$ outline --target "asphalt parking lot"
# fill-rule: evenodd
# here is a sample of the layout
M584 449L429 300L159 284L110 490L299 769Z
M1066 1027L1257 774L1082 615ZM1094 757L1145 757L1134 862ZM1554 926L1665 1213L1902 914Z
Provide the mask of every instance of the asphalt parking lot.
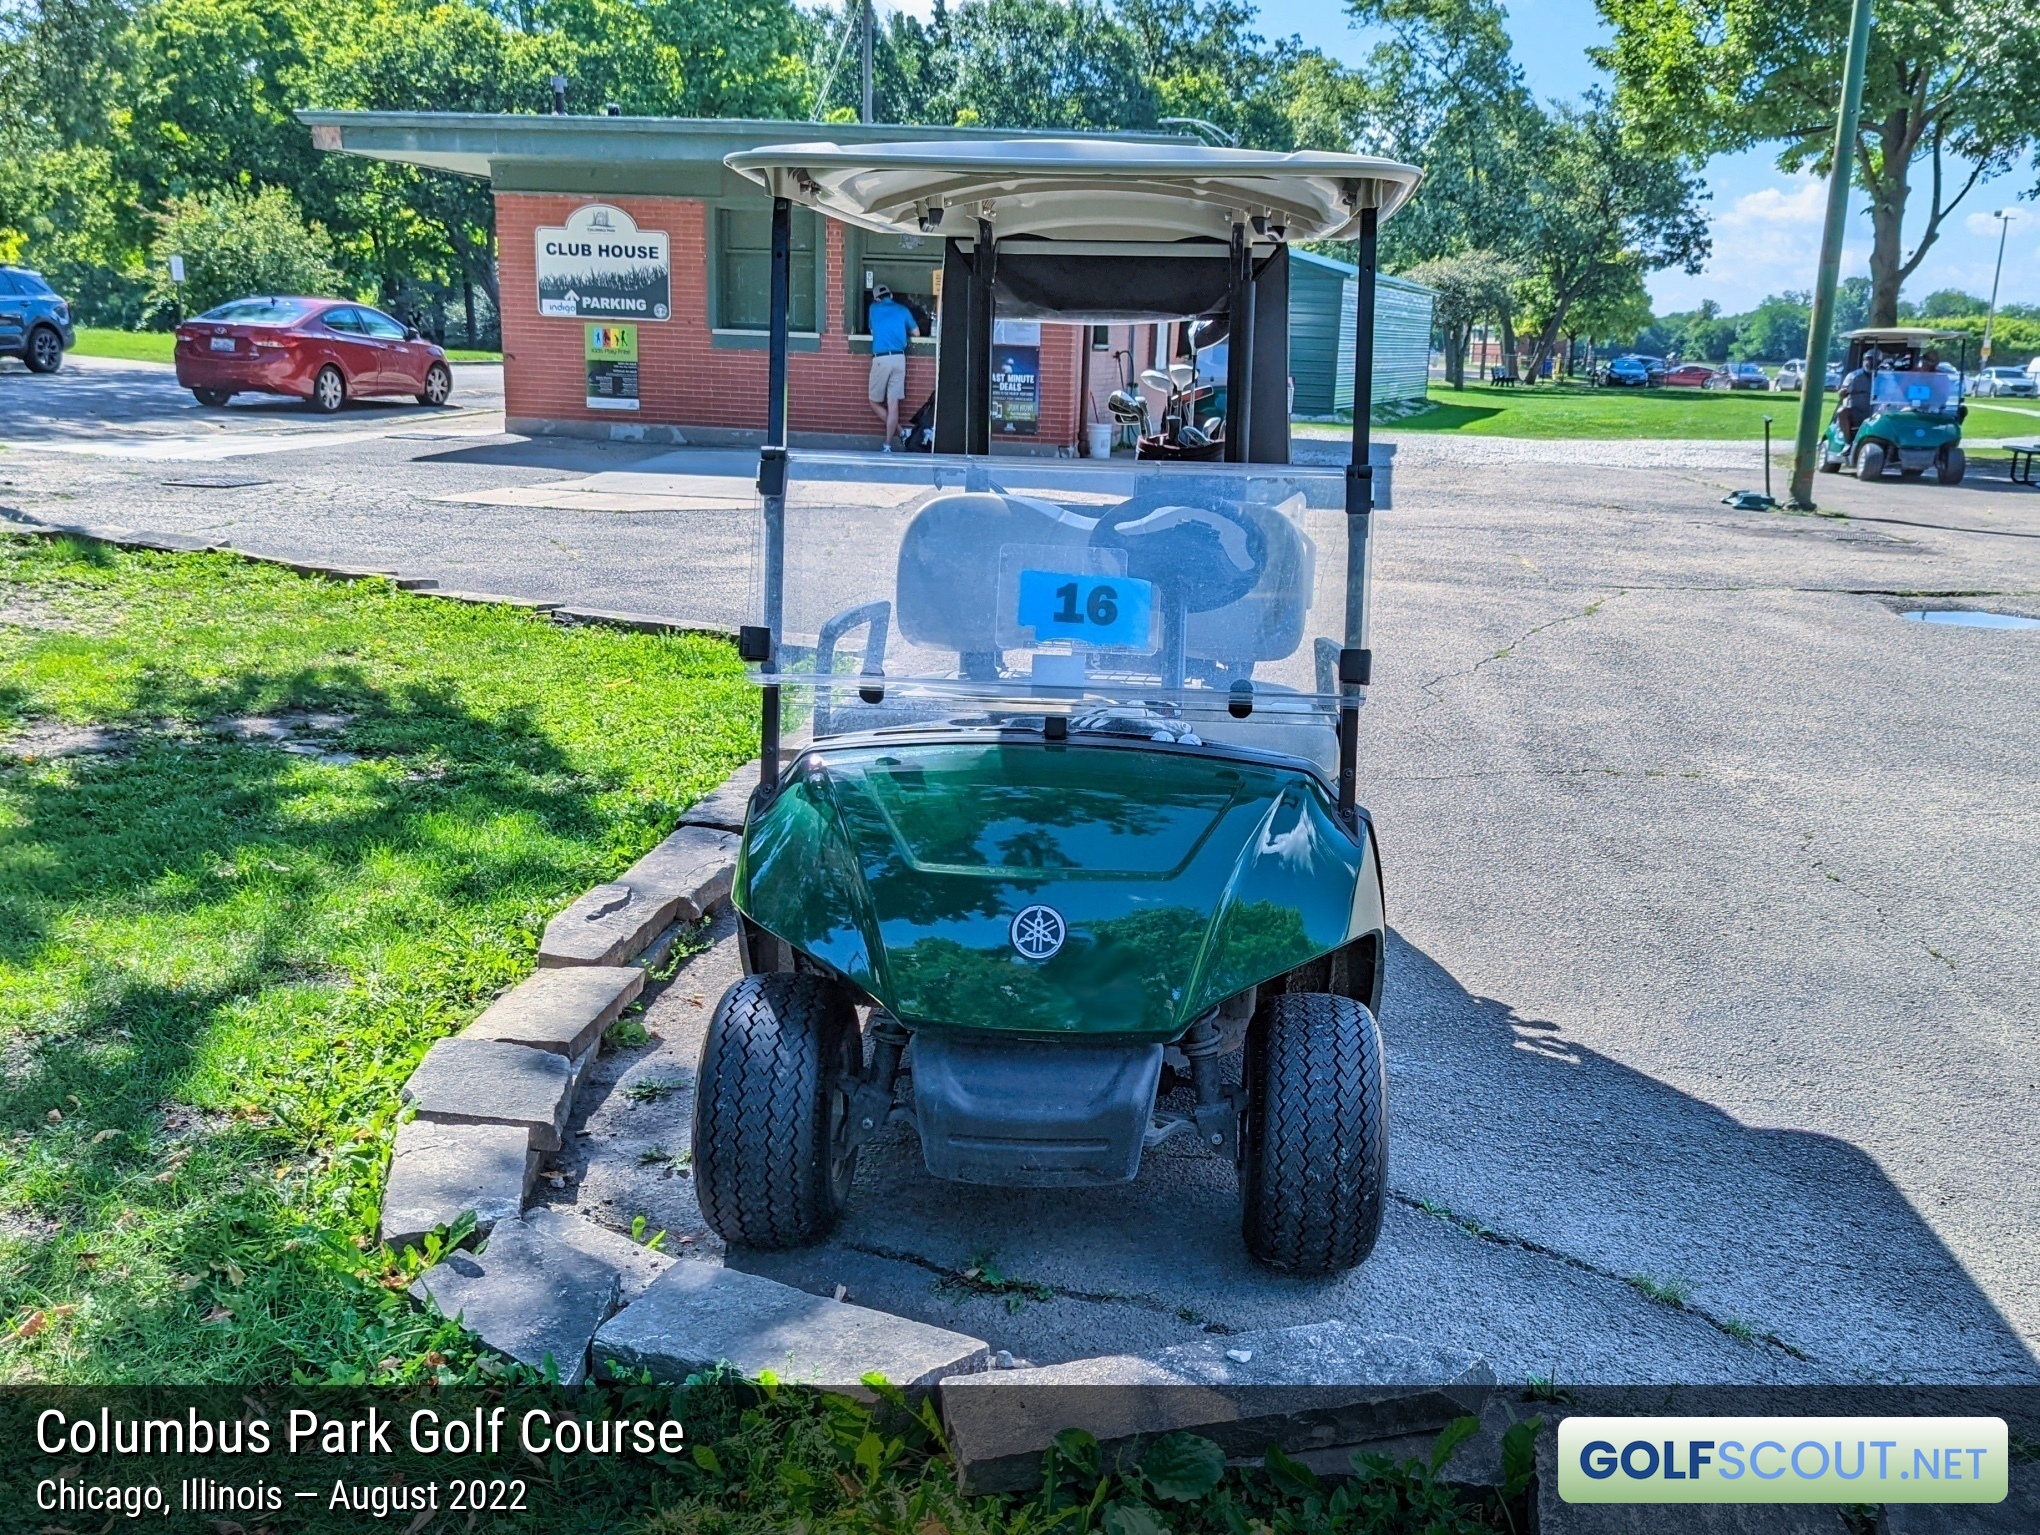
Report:
M1169 1147L1126 1189L1047 1194L935 1184L902 1132L867 1152L844 1229L812 1252L729 1262L970 1331L1037 1361L1332 1316L1478 1349L1506 1379L2040 1381L2040 1071L2032 999L2040 987L2040 630L1961 629L1901 616L1950 606L2040 616L2040 496L1980 467L1969 485L1821 479L1822 517L1733 511L1719 497L1761 475L1756 449L1733 444L1466 444L1405 434L1376 552L1375 680L1362 723L1363 796L1380 828L1393 939L1383 1021L1390 1056L1395 1204L1374 1260L1332 1281L1273 1279L1240 1253L1230 1169ZM741 616L752 536L741 456L506 438L483 376L460 373L453 411L381 406L322 421L286 408L185 412L159 372L78 367L49 380L0 373L0 517L191 533L258 552L322 557L485 589L726 626ZM604 1063L560 1200L622 1225L644 1212L688 1254L715 1254L680 1170L646 1154L686 1146L687 1085L702 1022L734 968L725 942L691 963L648 1011L656 1043ZM985 1259L1019 1290L984 1285Z

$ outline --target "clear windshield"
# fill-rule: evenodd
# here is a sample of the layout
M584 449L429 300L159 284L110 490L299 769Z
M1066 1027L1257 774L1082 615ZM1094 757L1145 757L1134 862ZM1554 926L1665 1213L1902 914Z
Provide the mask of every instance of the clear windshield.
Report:
M1937 371L1910 371L1880 370L1873 379L1873 403L1878 409L1907 410L1929 414L1952 414L1958 409L1956 376Z
M1233 739L1322 763L1332 760L1337 656L1345 626L1344 474L1339 469L917 456L794 454L786 499L782 595L772 624L769 534L757 584L760 618L778 632L779 682L811 697L815 734L1047 713L1067 714L1073 729L1174 739Z

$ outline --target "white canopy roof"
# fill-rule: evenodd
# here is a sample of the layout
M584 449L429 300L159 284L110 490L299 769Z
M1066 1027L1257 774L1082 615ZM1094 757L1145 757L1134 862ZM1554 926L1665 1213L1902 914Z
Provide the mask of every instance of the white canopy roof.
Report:
M942 235L972 236L976 217L988 217L1001 239L1017 235L1088 241L1170 241L1199 237L1227 239L1233 224L1261 217L1291 240L1348 238L1357 231L1360 210L1374 206L1384 219L1406 202L1424 175L1417 167L1367 156L1314 152L1282 154L1196 145L1032 138L967 142L840 145L826 142L769 146L728 155L725 164L774 193L805 204L845 222L883 233L929 233L923 217L932 208L943 210Z

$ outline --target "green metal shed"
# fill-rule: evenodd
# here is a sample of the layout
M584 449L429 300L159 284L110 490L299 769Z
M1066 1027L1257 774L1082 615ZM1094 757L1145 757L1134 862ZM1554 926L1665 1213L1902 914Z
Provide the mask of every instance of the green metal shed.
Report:
M1354 303L1357 267L1297 248L1290 249L1290 368L1294 385L1293 414L1299 417L1327 416L1352 407L1355 336ZM1374 397L1377 405L1423 402L1426 394L1435 291L1398 277L1381 275L1377 287Z

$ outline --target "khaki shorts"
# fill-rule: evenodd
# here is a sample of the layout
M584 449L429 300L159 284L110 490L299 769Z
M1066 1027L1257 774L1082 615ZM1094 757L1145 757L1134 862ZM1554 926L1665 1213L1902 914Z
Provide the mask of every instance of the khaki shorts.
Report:
M907 360L902 353L873 356L869 378L868 398L873 405L883 405L891 401L903 401Z

